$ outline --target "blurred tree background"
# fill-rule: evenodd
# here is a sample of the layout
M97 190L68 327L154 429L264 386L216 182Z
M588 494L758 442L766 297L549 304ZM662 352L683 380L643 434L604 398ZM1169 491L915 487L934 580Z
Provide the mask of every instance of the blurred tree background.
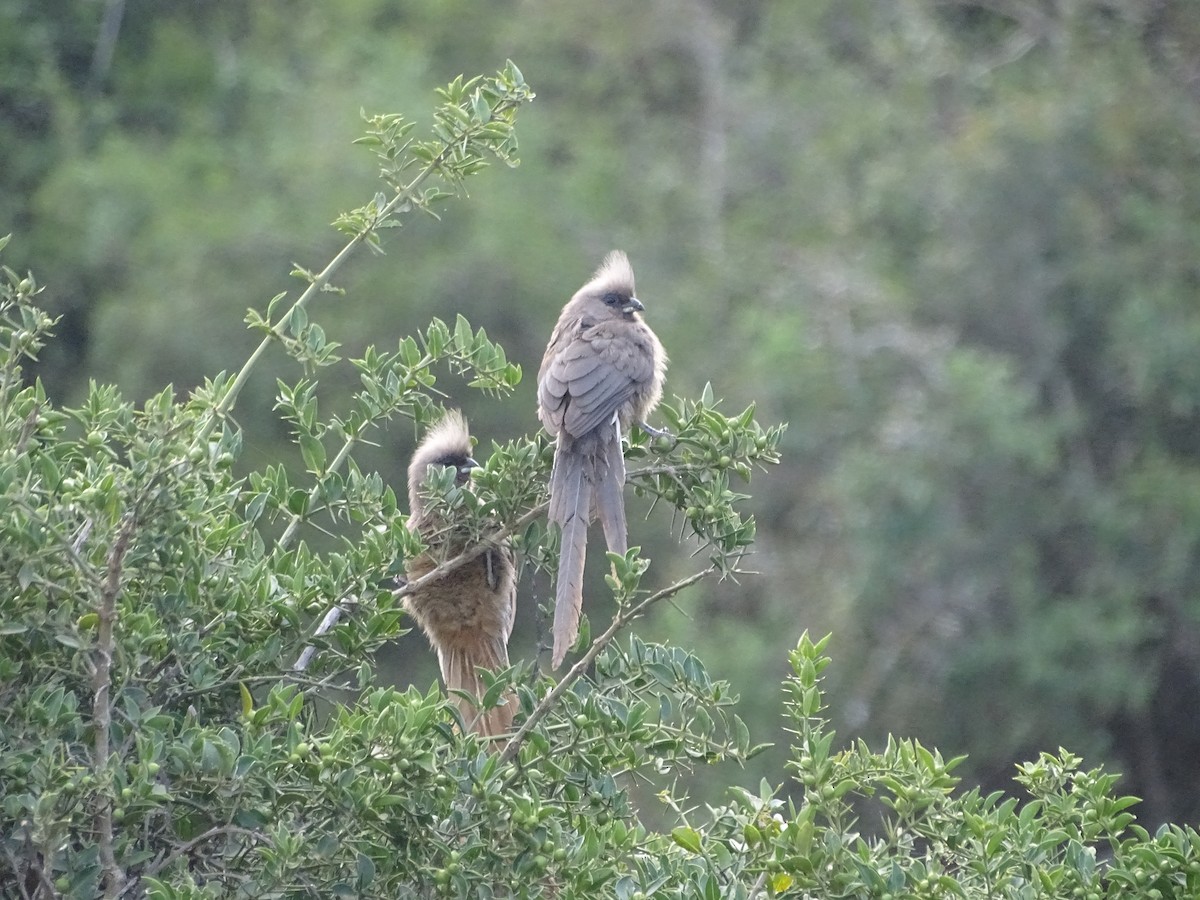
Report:
M515 60L539 96L520 124L522 167L473 184L474 198L390 241L386 259L352 267L331 335L350 355L461 311L503 345L527 374L516 400L465 409L484 445L536 429L532 379L557 310L611 247L631 253L650 320L673 358L667 391L692 395L708 380L735 410L754 400L764 421L789 420L782 467L757 481L760 578L706 587L641 627L693 650L740 692L756 738L781 744L761 765L776 772L788 740L778 716L778 685L800 630L836 632L830 706L842 737L900 732L971 758L961 773L992 788L1009 785L1014 763L1060 745L1126 774L1123 789L1146 798L1139 819L1200 822L1200 3L1180 0L626 0L586 5L540 0L345 0L336 4L234 0L0 0L0 233L15 232L7 263L37 270L63 323L39 371L56 401L77 402L90 378L116 382L134 398L239 364L254 342L240 318L286 287L291 265L318 266L341 242L327 223L376 189L369 155L348 146L361 132L360 109L418 114L432 106L427 87ZM253 462L283 452L271 378L260 379L239 406ZM664 521L632 526L663 582L682 569ZM398 650L394 676L426 685L434 676L432 658L414 633ZM547 585L527 582L513 657L536 653L535 609ZM398 425L376 464L398 486L414 441L411 429Z

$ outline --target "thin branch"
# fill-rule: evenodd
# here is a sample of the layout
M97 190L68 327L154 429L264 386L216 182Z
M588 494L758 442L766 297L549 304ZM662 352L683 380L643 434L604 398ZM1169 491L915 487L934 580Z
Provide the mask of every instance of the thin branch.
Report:
M489 550L499 549L507 538L544 514L548 508L548 501L531 508L512 523L487 535L468 547L457 556L440 564L433 570L393 591L393 597L398 598L410 595L447 576Z
M8 841L0 842L9 863L10 867L22 900L31 900L31 896L24 886L25 879L20 877L20 867L16 858L9 847ZM48 896L53 896L53 887L46 878L44 874L39 867L37 871L42 883L43 890L49 890ZM27 839L26 843L27 847L30 843Z
M767 874L764 870L759 876L749 893L750 900L755 900L759 897L766 882Z
M100 28L91 63L88 87L91 92L99 94L110 71L121 26L126 0L107 0L101 22Z
M185 856L200 844L215 837L226 835L242 835L271 844L270 838L260 832L232 825L214 827L181 845L172 853L148 868L141 874L140 878L151 877L166 868L177 860ZM139 885L137 881L132 881L121 890L120 897L137 889Z
M370 230L364 230L355 234L318 275L313 278L308 287L288 311L262 340L243 365L209 418L198 431L197 441L206 439L217 423L231 412L240 393L258 362L272 343L282 337L282 333L296 311L305 307L352 254L359 244L366 238ZM407 194L401 191L385 206L384 213L393 210ZM423 170L423 175L430 170Z
M99 587L99 578L89 562L81 556L80 550L94 524L91 519L87 519L74 540L68 540L54 523L45 515L45 511L37 509L20 499L13 500L25 514L36 520L38 525L51 533L68 555L82 576L87 579L91 587ZM51 584L44 580L43 584Z
M374 422L370 419L365 419L354 433L347 436L337 454L324 470L325 475L339 470L348 458L353 447L359 442L366 431ZM302 514L294 514L276 544L281 548L285 548L289 546L300 526L306 520ZM320 495L322 486L318 483L311 488L309 494L309 503L314 502Z
M94 520L89 516L80 528L70 546L71 552L74 557L79 558L84 544L87 540L94 526Z
M54 843L54 838L47 834L44 838L40 854L40 859L31 859L31 866L36 872L40 886L37 896L44 896L48 898L55 898L59 896L59 892L55 888L48 873L53 872L56 864L56 847Z
M676 476L683 472L704 471L712 467L706 462L704 463L676 463L632 469L627 472L626 483L633 483L636 477L651 477L659 475L667 475Z
M621 629L640 616L651 606L702 580L718 571L715 566L709 566L645 598L638 603L622 608L614 617L608 628L595 640L585 653L560 681L541 701L506 745L499 760L501 766L515 758L526 736L549 711L568 688L583 675L599 654L613 639Z
M206 439L217 423L231 412L240 393L258 362L272 342L282 338L283 332L297 310L303 309L328 284L335 273L362 243L403 204L416 201L416 189L442 167L450 153L457 147L457 143L449 143L408 182L382 208L378 209L371 225L357 232L330 261L321 272L314 277L306 289L292 306L268 332L240 370L207 421L198 429L197 443Z
M116 601L120 592L122 569L137 522L135 513L131 510L125 513L116 538L108 554L106 574L101 587L99 608L95 666L92 679L94 747L93 768L98 784L107 784L106 770L109 764L112 711L111 681L115 639ZM113 844L114 839L111 797L102 795L95 816L95 826L105 898L116 898L119 894L124 876L115 859Z
M545 502L529 510L512 523L484 537L467 547L459 555L444 562L428 573L393 590L392 595L397 599L410 595L445 577L491 549L498 549L506 539L545 513L549 503ZM330 631L337 623L344 612L345 600L339 600L326 613L313 636L318 637ZM292 666L293 672L304 672L315 654L315 648L308 644Z
M15 444L15 450L18 455L23 455L26 451L27 446L30 439L36 431L38 417L42 414L43 407L41 403L35 403L30 410L23 424L17 440Z
M329 632L337 623L347 608L357 602L356 598L348 598L347 600L333 606L326 614L313 634L313 638L318 638ZM316 645L309 643L303 650L293 665L293 672L304 672L307 668L316 651Z
M178 654L173 641L172 646L166 655L156 663L154 667L144 676L143 682L148 684L156 680L165 672L167 673L152 696L151 705L157 705L162 703L181 668L178 658ZM194 635L200 642L226 620L225 614L219 614L206 625L201 627ZM135 738L137 734L136 729L130 737Z

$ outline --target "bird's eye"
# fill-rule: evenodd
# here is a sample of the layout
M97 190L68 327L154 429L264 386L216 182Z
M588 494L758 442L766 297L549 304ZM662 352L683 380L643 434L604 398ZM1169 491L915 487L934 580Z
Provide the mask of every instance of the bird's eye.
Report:
M622 300L620 294L613 292L605 293L602 298L603 302L607 305L612 306L618 305Z

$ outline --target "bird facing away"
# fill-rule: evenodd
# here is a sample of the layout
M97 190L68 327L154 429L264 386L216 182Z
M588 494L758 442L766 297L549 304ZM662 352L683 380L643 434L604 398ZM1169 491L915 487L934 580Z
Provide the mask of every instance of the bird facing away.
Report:
M659 340L638 314L645 308L635 295L634 273L624 252L610 252L591 280L577 291L563 308L544 355L538 375L538 418L557 441L550 486L549 520L560 525L561 537L554 620L552 666L557 668L577 636L582 604L582 583L589 523L599 515L610 552L624 554L628 547L623 495L625 475L621 438L635 421L641 425L660 400L667 359Z
M501 670L509 665L507 644L514 622L516 581L513 552L508 542L490 549L438 580L405 597L404 606L425 633L436 652L447 692L464 691L474 699L482 696L485 688L475 669ZM465 484L477 463L470 456L471 447L468 426L458 411L450 411L428 432L415 451L408 472L410 509L409 528L421 536L427 550L406 563L406 574L410 582L434 570L439 564L462 554L469 540L461 530L449 528L439 513L429 509L422 489L432 465L455 468L457 484ZM456 702L464 720L479 736L496 736L509 730L513 714L513 699L482 714L472 701L457 695Z

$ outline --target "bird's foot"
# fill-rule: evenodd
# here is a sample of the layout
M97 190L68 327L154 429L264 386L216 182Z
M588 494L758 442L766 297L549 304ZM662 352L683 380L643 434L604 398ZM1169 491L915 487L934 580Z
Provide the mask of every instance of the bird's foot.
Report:
M662 430L654 428L646 423L638 421L638 427L652 437L657 438L672 438L673 436L669 430Z

